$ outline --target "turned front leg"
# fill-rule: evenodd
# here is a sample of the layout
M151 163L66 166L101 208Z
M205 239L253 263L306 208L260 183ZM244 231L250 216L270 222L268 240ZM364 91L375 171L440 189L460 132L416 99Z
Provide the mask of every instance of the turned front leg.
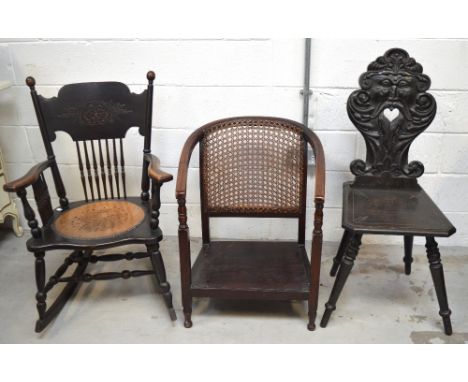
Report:
M361 240L362 234L358 234L354 233L346 250L346 251L341 263L329 300L325 305L326 309L322 318L320 325L323 328L327 326L329 320L332 313L336 308L336 303L339 297L353 266L359 250L361 244Z
M309 322L307 326L308 330L315 330L315 320L317 311L319 287L320 283L320 275L321 259L323 236L322 230L323 218L323 211L324 203L322 199L318 199L315 204L316 206L314 217L314 226L311 253L311 281L309 294L308 307Z
M435 240L433 236L426 236L426 242L427 256L434 285L440 309L439 313L443 320L445 334L450 335L452 334L452 329L450 317L451 311L449 308L444 276L443 268L437 242Z
M46 311L46 300L45 283L46 273L44 255L45 257L45 252L37 252L34 254L35 258L35 274L37 290L36 297L37 304L37 308L40 320L44 318Z
M179 228L178 232L179 244L180 262L181 280L182 300L184 316L184 327L188 328L192 327L192 323L191 316L192 310L191 281L191 259L189 235L189 228L187 224L187 212L184 198L178 197Z
M345 230L342 237L337 253L333 260L333 264L331 269L330 272L330 276L334 277L336 274L338 270L345 252L350 240L352 236L352 234L349 230Z
M413 245L413 236L409 235L405 235L404 238L404 246L405 254L403 260L404 260L405 268L405 273L406 275L410 275L411 271L411 265L413 261L412 253Z

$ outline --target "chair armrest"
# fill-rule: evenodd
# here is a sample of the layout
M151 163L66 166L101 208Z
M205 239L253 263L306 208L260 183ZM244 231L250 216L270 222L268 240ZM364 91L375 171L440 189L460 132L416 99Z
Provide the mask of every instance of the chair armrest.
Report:
M9 182L4 185L3 189L8 192L17 192L22 189L23 189L32 185L38 180L43 171L47 169L50 165L49 161L44 161L34 166L22 177L18 179Z
M308 142L312 148L314 153L315 159L315 201L324 203L323 202L325 198L325 159L323 147L320 140L316 134L309 129L305 129L304 133Z
M204 132L204 127L202 126L193 132L187 139L183 147L180 157L178 169L178 173L176 185L176 199L185 199L186 195L186 188L189 164L192 153L195 147L203 136Z
M148 168L148 174L150 178L160 184L173 180L173 175L165 172L160 169L160 160L155 155L151 154L145 154L144 159L149 163Z

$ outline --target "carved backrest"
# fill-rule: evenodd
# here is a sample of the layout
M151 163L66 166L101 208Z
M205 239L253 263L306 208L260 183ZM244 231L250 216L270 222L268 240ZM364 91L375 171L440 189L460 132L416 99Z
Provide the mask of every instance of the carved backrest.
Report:
M200 146L200 168L202 204L203 213L212 216L299 216L305 212L307 165L307 143L304 137L303 126L293 122L275 118L247 117L245 118L233 118L215 122L206 127Z
M152 83L154 79L154 72L149 72L147 76L149 82L148 89L139 94L133 94L125 84L117 82L94 82L69 84L62 87L56 97L48 98L38 95L34 88L35 80L29 76L26 82L30 88L43 139L49 159L56 162L51 143L56 139L56 131L63 131L68 133L75 142L82 185L86 201L90 200L126 197L125 164L123 146L123 140L128 130L132 127L139 127L139 133L145 137L144 152L150 153L152 105ZM149 181L144 179L142 183L144 189Z
M350 95L347 105L348 116L365 139L367 152L366 161L354 160L350 166L352 172L356 177L356 184L373 184L392 185L397 183L412 185L417 184L416 179L424 173L424 165L418 161L408 162L408 152L413 140L429 126L436 114L436 102L432 95L426 92L429 88L431 83L430 78L424 74L422 66L409 56L404 49L395 48L388 50L385 54L369 64L367 72L363 73L359 79L360 90L356 90Z
M143 127L145 122L146 100L146 91L140 94L131 93L129 89L125 84L117 82L89 82L64 85L59 91L57 97L47 98L38 96L50 141L55 141L55 131L66 131L75 141L124 138L128 128L136 126L141 127L140 134L144 135Z

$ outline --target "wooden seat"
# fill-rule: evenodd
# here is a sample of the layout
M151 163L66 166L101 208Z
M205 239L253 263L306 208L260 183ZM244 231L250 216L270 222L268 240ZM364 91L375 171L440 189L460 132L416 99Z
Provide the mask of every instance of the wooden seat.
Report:
M141 94L133 94L125 84L117 82L94 82L69 84L62 87L56 97L46 98L36 93L34 77L27 77L26 82L30 90L47 156L47 160L36 165L23 177L4 185L5 190L16 193L21 199L32 237L27 242L27 249L35 254L36 298L39 317L36 323L36 332L42 331L57 315L78 286L83 282L150 275L154 277L162 294L172 320L177 319L172 303L172 296L159 246L163 236L159 226L160 186L172 179L172 175L161 171L158 158L151 154L152 109L154 72L147 72L148 86ZM69 202L52 146L58 130L70 135L75 144L78 169L75 175L83 187L83 201ZM141 192L140 198L127 196L124 152L124 138L130 127L138 127L139 134L143 136ZM93 274L84 273L89 263L126 260L151 258L151 270L128 270ZM65 258L62 265L46 280L45 252L58 249L71 249L71 254ZM93 250L115 247L128 244L140 244L145 246L143 251L134 253L94 255ZM44 173L50 169L60 206L53 209ZM46 301L48 292L59 283L66 284L61 293L49 307ZM27 196L27 190L31 186L42 223L40 227ZM68 276L64 276L71 265L76 265L74 272Z
M360 187L348 182L343 185L343 198L344 202L343 227L357 233L392 234L401 234L417 236L435 236L446 237L451 235L455 232L455 228L449 221L423 189L419 186L406 189L393 189Z
M214 241L203 246L192 268L192 278L191 289L193 296L204 296L226 298L266 299L279 300L307 300L310 288L310 265L305 247L294 242L231 241Z
M369 64L368 70L359 77L360 89L353 92L348 99L347 108L348 116L364 138L367 150L366 160L355 160L350 164L351 172L356 176L354 181L345 183L343 187L343 216L342 225L345 230L330 272L336 279L321 322L321 327L326 327L358 254L363 234L393 234L404 236L404 268L407 275L411 274L413 236L425 236L427 255L446 334L451 335L452 328L442 265L436 237L447 237L456 232L454 227L417 182L417 178L424 173L424 165L418 161L408 162L408 153L413 140L429 126L436 114L436 101L428 92L431 82L421 66L402 49L389 49L385 54Z
M232 299L308 300L309 310L308 330L314 330L318 296L322 239L322 213L324 201L325 169L323 151L320 141L313 132L297 122L273 117L235 117L212 122L196 130L186 141L180 158L176 190L179 207L179 243L181 274L182 300L185 319L184 327L191 328L192 296ZM210 220L217 217L297 218L299 225L297 242L241 241L212 241L210 237ZM192 268L189 236L187 222L186 195L187 172L191 155L196 145L200 146L200 179L203 246ZM314 226L310 263L305 248L306 198L307 176L307 150L309 144L315 153L315 203Z
M150 204L138 197L128 197L124 200L114 200L90 202L70 202L66 211L55 210L49 222L42 227L42 234L40 238L30 238L27 242L28 250L32 251L52 249L86 249L92 242L93 248L98 249L109 247L109 242L113 245L138 244L151 244L158 243L162 238L162 233L159 227L155 230L151 228Z

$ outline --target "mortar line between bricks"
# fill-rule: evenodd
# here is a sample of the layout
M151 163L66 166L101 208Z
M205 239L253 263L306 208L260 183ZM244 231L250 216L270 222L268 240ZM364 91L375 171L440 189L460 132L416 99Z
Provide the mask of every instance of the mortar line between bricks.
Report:
M163 87L188 88L263 88L295 89L299 90L302 89L303 85L283 84L265 84L259 85L237 84L223 84L219 85L209 84L193 84L161 83L155 83L154 88ZM358 89L358 85L354 86L315 86L311 85L312 92L330 90L343 90L352 91ZM431 88L429 92L454 93L468 93L468 87L466 88ZM44 83L45 84L40 83L35 86L39 89L42 87L61 87L67 84L65 83L50 84ZM128 86L146 86L146 83L123 82ZM19 83L17 81L10 87L22 87L27 88L27 86Z
M156 130L173 131L188 131L192 132L199 127L203 125L201 124L199 125L190 126L184 127L170 127L152 126L152 129ZM426 131L424 132L424 136L435 135L440 135L444 136L449 135L468 135L468 131L464 132L456 131ZM340 129L334 129L332 130L328 129L320 128L318 129L311 129L315 132L326 133L358 133L351 128L339 130ZM38 124L26 124L22 123L17 125L7 124L1 125L0 123L0 128L12 128L23 127L32 128L30 127L38 128ZM291 117L283 117L285 118L294 119L296 118L289 116Z
M466 173L454 173L444 172L440 173L434 172L425 172L425 175L428 175L432 177L442 176L468 176L468 172ZM19 162L5 161L5 165L27 165L32 166L38 163L36 162ZM351 175L348 169L327 169L326 172L329 173L341 173L345 175ZM58 165L66 167L66 166L70 167L74 167L78 166L78 163L67 163L59 161L57 161ZM166 169L172 171L177 171L179 167L173 166L168 166L162 165L161 168ZM124 167L131 169L141 169L141 165L127 165ZM189 166L189 169L199 169L199 166ZM312 177L316 174L311 173ZM309 167L314 167L313 165Z

